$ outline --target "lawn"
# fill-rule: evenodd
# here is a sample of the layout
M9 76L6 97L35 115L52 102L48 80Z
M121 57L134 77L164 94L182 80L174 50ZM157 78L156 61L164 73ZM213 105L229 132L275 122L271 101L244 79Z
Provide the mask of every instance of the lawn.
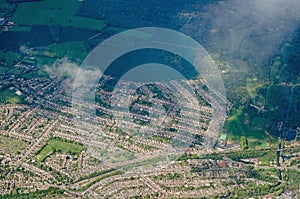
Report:
M84 150L86 147L83 146L78 143L67 141L63 140L59 138L51 138L47 143L38 153L36 156L37 159L42 162L43 161L50 155L57 152L70 153L77 154Z
M43 0L43 1L19 3L14 15L13 14L12 21L13 21L20 25L47 25L51 26L52 25L71 26L75 28L81 28L97 30L101 30L104 25L104 21L89 18L74 16L80 4L79 0L63 0L65 1L57 0Z
M0 101L3 102L3 101L8 102L14 104L21 103L23 99L23 97L22 96L18 96L15 92L17 91L13 90L10 90L7 88L1 91L0 92Z

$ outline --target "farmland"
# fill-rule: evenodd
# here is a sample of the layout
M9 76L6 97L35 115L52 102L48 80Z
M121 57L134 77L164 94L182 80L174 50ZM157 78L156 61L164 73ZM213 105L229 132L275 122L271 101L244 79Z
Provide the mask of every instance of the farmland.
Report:
M13 21L20 25L50 25L71 26L75 28L85 28L97 30L101 30L105 23L101 20L93 19L82 17L74 16L76 11L81 3L75 0L68 0L64 1L56 0L46 0L42 1L34 2L19 3L15 13L12 18Z

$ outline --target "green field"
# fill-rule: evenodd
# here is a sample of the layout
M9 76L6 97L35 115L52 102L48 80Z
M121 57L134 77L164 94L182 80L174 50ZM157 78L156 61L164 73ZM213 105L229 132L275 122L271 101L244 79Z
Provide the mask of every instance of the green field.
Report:
M52 25L71 26L75 28L81 28L97 30L101 30L105 24L104 21L89 18L74 16L80 4L79 0L63 0L65 1L57 0L42 0L44 1L33 2L29 2L19 3L14 15L13 14L12 21L13 21L20 25Z
M8 52L0 50L0 60L5 62L8 65L6 65L7 67L11 66L15 63L20 60L21 56L20 57L19 53L11 52L13 51L8 51Z
M233 109L231 112L230 117L228 117L226 122L225 127L228 132L233 135L233 139L239 139L239 137L245 135L244 129L243 126L244 126L243 123L244 117L242 113L242 110L237 109Z
M43 161L50 155L54 153L61 152L66 153L70 153L77 154L84 150L86 148L78 143L66 141L59 138L51 138L47 143L38 153L36 156L36 159L42 162Z
M21 140L8 137L1 135L0 136L0 149L2 150L6 153L11 154L11 155L16 154L17 151L20 151L24 149L27 145L27 143L26 142Z
M268 137L265 133L265 128L266 122L265 118L260 118L262 117L256 118L257 117L252 118L246 117L242 110L234 108L231 112L230 115L227 119L225 126L225 128L229 134L231 134L232 139L237 140L242 136L247 136L245 137L255 139L262 140L268 138Z
M22 96L18 96L15 92L16 92L15 90L11 90L7 88L1 91L0 92L0 98L1 102L6 102L14 104L21 103L23 99L23 97Z
M80 60L84 60L84 59L88 53L86 48L83 42L79 41L77 42L65 42L51 45L43 47L41 48L43 49L38 52L37 51L37 55L45 57L58 59L68 57L69 59ZM42 61L42 57L38 57L38 61Z

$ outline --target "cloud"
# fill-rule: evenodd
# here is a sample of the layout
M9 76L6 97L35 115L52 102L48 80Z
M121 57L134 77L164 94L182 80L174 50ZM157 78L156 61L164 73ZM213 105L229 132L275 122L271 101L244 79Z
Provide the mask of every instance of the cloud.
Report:
M49 75L54 76L62 76L70 78L73 80L76 78L77 71L78 71L80 67L79 66L77 63L73 62L72 62L66 58L61 59L57 60L50 66L46 65L45 64L44 69Z
M300 23L300 4L299 0L262 0L240 1L233 0L229 1L221 1L209 5L203 9L195 12L192 7L186 9L193 11L193 18L188 20L186 24L180 30L198 40L209 52L225 52L231 58L235 59L237 58L241 60L251 58L259 65L268 60L278 49L282 42L292 38Z
M25 45L21 45L19 49L20 52L26 55L31 54L31 49L29 48Z

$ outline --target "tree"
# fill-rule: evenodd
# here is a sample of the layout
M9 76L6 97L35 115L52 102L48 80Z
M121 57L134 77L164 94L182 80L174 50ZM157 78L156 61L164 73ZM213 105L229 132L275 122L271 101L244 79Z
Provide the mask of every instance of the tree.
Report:
M241 136L240 141L240 146L242 150L244 150L248 148L248 144L247 140L245 136Z

